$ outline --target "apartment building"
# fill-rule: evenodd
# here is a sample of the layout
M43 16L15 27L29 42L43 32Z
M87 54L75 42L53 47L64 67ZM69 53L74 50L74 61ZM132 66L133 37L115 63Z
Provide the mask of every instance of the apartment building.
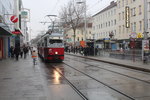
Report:
M93 16L93 34L95 34L96 39L110 38L109 37L109 35L112 31L114 35L115 36L117 32L116 27L117 29L117 18L116 13L117 3L113 1L112 1L109 6L108 6Z
M92 25L91 20L87 22L86 29L86 33L85 35L85 30L84 23L81 23L76 30L75 36L75 40L76 46L79 46L81 41L84 41L86 37L86 40L93 39L92 30ZM69 45L73 45L74 43L74 33L72 29L71 28L67 28L66 30L65 28L65 35L66 41Z
M118 33L117 38L120 39L128 39L130 38L130 34L133 33L143 33L144 31L144 0L118 0L117 3L117 13L118 17L117 15L118 23L117 27ZM125 18L128 17L128 19ZM128 22L125 21L129 20L128 21Z
M100 48L110 48L110 39L114 39L117 38L117 3L113 1L108 6L99 12L97 14L93 15L93 32L92 34L96 35L94 36L96 40L102 40L100 44L99 42L100 45L101 43Z
M148 26L148 38L150 38L150 0L147 0L147 16L148 22L147 20L148 24L147 22Z

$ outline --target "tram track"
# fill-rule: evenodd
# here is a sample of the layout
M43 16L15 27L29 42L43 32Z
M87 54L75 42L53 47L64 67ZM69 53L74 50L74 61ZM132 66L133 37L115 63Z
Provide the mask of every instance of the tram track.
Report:
M83 94L78 90L80 89L75 88L77 87L73 85L61 72L55 68L55 65L52 65L52 68L60 74L66 81L73 89L79 96L82 96L80 97L84 100L88 100L88 98Z
M135 100L136 99L118 90L103 82L85 73L79 70L64 62L63 61L64 64L70 68L71 68L79 72L93 80L109 88L109 89L113 90L118 93L126 97L131 100ZM66 77L65 79L67 79ZM65 76L64 75L64 77L65 77ZM87 98L87 100L88 100L88 99Z
M130 78L140 81L145 83L150 84L150 82L145 80L140 79L135 77L124 74L114 71L104 68L94 65L90 64L80 61L77 62L80 62L89 66L90 66L101 69L111 72L117 74ZM76 59L72 59L72 60L77 61ZM71 59L70 57L69 59ZM66 56L66 58L67 58L67 57Z

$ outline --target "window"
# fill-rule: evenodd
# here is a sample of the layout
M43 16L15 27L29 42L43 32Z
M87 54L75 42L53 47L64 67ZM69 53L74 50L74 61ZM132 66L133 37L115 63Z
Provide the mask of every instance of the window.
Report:
M123 24L122 29L122 33L125 33L125 28Z
M133 23L131 23L131 32L133 32Z
M133 8L133 16L136 16L136 8L137 7Z
M123 11L122 14L122 18L124 21L124 16L125 16Z
M118 1L118 8L120 8L120 1Z
M113 20L111 20L111 26L113 26Z
M124 0L122 0L122 7L124 7Z
M141 5L139 5L139 15L143 14L142 13Z
M136 33L136 22L134 22L134 30Z
M126 0L126 5L128 5L128 0Z
M114 9L114 15L116 15L116 9Z
M133 9L131 7L131 18L133 15Z
M110 21L108 22L109 24L110 27Z
M148 10L150 13L150 2L148 2Z
M111 10L111 17L113 14L113 10Z
M141 32L142 28L142 21L139 21L139 27L140 25L139 29Z
M119 20L121 20L121 13L119 13Z
M79 36L77 40L79 41Z
M119 26L119 34L121 34L121 26Z
M134 16L136 16L136 7L135 7L131 9L131 14L132 18Z
M149 30L150 28L150 20L149 18L148 25Z

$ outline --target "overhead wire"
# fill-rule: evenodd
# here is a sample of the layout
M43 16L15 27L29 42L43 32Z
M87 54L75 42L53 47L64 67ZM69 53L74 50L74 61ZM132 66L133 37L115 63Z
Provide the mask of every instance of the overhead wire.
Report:
M57 0L56 5L55 3L54 7L51 12L53 13L53 12L57 6L60 0Z
M94 5L97 5L102 1L104 0L98 0L98 2L97 2L91 6L91 7L87 9L87 11L94 7L96 6Z

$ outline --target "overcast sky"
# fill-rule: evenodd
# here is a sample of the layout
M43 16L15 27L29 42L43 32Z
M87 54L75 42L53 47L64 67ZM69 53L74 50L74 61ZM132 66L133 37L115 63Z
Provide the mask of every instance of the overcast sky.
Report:
M25 9L26 8L30 9L31 19L29 24L27 25L30 26L31 30L31 35L29 35L33 38L43 30L47 30L47 25L49 24L44 25L39 22L43 21L50 20L44 16L49 15L58 15L62 6L66 5L69 0L21 0L23 1L23 5ZM88 9L87 13L92 15L95 14L108 5L111 1L115 1L113 0L86 0L87 5L87 9Z

